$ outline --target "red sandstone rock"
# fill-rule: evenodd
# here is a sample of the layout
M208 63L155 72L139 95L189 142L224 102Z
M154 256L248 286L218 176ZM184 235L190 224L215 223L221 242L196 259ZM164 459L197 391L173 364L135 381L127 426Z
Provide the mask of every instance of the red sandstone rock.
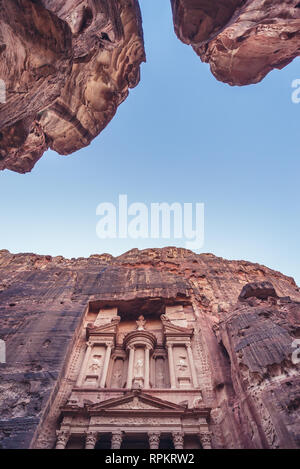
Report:
M254 297L259 299L266 300L270 297L275 297L276 299L277 295L273 286L270 282L258 282L256 283L250 283L246 285L243 288L239 297L240 302L241 301L245 300L248 298Z
M22 173L30 171L48 147L66 156L88 145L109 124L121 102L127 97L129 89L137 85L140 77L139 66L145 59L142 26L138 0L41 0L33 2L29 0L0 0L0 79L4 80L7 88L7 104L0 104L0 170L9 169ZM216 78L232 85L243 85L260 81L271 69L284 67L299 54L300 9L298 1L264 0L172 0L175 31L180 39L193 47L202 60L209 63Z
M172 305L175 301L184 304L192 303L197 319L196 350L201 351L201 377L203 400L202 405L211 408L210 428L213 448L299 448L299 365L292 362L293 342L299 336L300 316L300 290L292 279L260 265L242 261L227 261L209 254L197 255L184 249L165 248L140 251L135 249L116 258L108 255L96 255L89 258L67 260L62 257L40 256L32 254L11 254L7 251L0 251L0 338L7 341L7 365L1 365L0 400L0 441L3 448L41 447L49 424L48 417L58 389L63 381L66 363L71 352L78 328L88 304L97 308L113 304L131 317L147 313L159 317L162 303ZM241 290L243 301L239 301Z
M64 155L69 154L86 146L103 130L113 117L120 103L126 99L130 88L135 87L139 81L139 68L145 57L140 12L137 0L67 0L43 0L34 3L29 0L10 0L4 3L0 1L0 51L1 55L0 78L5 81L7 90L7 103L0 105L0 169L9 169L23 173L31 170L46 149L50 148Z
M300 54L300 10L298 0L285 1L279 0L250 0L246 1L238 0L223 1L219 0L171 0L176 34L184 43L192 45L196 53L200 56L201 60L210 64L212 72L218 80L234 85L245 85L259 82L274 68L281 69Z

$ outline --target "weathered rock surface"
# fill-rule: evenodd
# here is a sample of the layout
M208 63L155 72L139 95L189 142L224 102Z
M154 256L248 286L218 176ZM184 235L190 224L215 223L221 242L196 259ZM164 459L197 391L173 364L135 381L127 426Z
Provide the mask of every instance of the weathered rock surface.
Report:
M115 114L119 104L126 99L129 89L137 85L140 77L139 66L145 59L140 11L137 0L42 0L34 3L29 0L10 0L6 2L0 1L0 77L6 84L7 103L0 105L0 169L9 169L23 173L31 170L46 149L50 148L65 156L89 144L106 126Z
M209 398L212 406L211 419L213 448L295 448L300 446L299 397L299 366L292 361L293 342L300 334L300 291L293 279L260 265L242 261L227 261L209 254L197 255L184 249L165 248L140 251L136 249L116 258L106 254L70 260L60 257L40 256L32 254L12 254L7 251L0 251L0 338L5 340L7 345L7 364L0 365L0 443L3 448L25 448L33 445L64 375L64 370L82 318L89 302L114 303L135 302L135 307L154 308L155 299L162 298L168 301L190 299L196 312L207 358L203 365L209 378L208 388L213 390ZM245 292L239 301L241 291Z
M218 80L234 85L245 85L259 82L274 68L281 69L289 63L300 54L300 6L298 0L290 0L286 1L278 0L213 0L171 0L176 34L185 44L190 44L203 61L209 63L212 72Z
M268 299L268 297L272 297L276 298L277 296L276 292L273 286L270 282L258 282L256 283L250 283L248 284L244 287L243 288L239 297L240 302L241 301L246 300L249 298L253 297L264 300Z
M137 85L140 77L140 65L145 59L141 18L138 0L20 0L0 0L0 79L5 81L7 102L0 105L0 170L8 169L23 173L30 171L46 149L51 148L64 156L88 145L109 123L121 102L127 97L129 89ZM175 30L180 39L193 47L202 60L209 63L216 78L232 85L244 85L260 81L271 69L284 67L300 53L300 10L298 0L283 1L279 0L171 0L173 11Z

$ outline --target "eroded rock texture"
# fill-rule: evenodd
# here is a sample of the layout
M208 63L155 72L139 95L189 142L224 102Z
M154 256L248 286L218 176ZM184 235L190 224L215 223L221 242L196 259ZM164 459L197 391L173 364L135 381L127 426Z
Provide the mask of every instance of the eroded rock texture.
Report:
M65 368L85 311L90 301L111 304L128 305L131 314L155 310L155 299L160 298L168 302L189 299L197 315L198 340L196 347L201 358L201 388L211 412L210 428L213 448L295 448L300 446L299 397L299 367L292 358L294 340L300 335L300 290L292 279L260 265L242 261L227 261L209 254L197 255L184 249L165 248L163 249L133 250L117 258L104 254L87 258L67 260L61 257L39 256L32 254L11 254L7 251L0 251L0 338L5 340L7 345L7 365L1 364L0 399L0 443L3 448L43 447L43 426L64 377ZM69 396L61 396L63 406Z
M203 61L209 63L212 72L218 80L234 85L245 85L259 82L274 68L281 69L289 63L300 54L300 6L298 0L271 0L171 0L176 34L185 44L190 44Z
M0 79L5 82L7 103L0 102L0 170L8 169L23 173L30 171L46 149L51 148L64 156L88 145L109 123L121 102L127 97L129 88L136 86L140 77L140 65L145 59L141 15L137 0L0 0ZM271 69L284 67L300 53L300 10L298 0L247 0L171 0L174 18L175 30L180 39L193 47L202 60L209 63L216 78L232 85L243 85L259 82Z
M0 169L6 168L23 173L31 170L46 149L50 148L65 156L89 144L106 126L115 114L120 103L126 99L129 89L137 85L140 77L140 65L145 59L140 11L137 0L42 0L35 2L28 0L0 0L0 77L6 84L7 103L0 105Z

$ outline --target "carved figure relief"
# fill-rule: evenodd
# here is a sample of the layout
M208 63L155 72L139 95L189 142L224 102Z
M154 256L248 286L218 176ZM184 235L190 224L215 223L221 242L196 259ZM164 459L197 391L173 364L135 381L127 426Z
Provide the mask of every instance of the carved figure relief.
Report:
M158 389L160 387L161 389L164 385L164 375L162 371L159 371L157 374L156 381Z
M89 367L89 371L93 372L91 373L99 375L102 367L102 356L100 355L94 355L92 359L92 362L90 366Z
M144 364L144 360L142 359L138 359L135 366L135 376L136 378L143 377Z
M179 358L179 360L177 363L178 375L181 376L186 376L188 370L188 366L186 361L187 359L187 357L183 355L182 354Z
M137 321L136 320L137 330L141 331L145 329L146 322L143 315L140 315Z
M112 377L111 382L111 387L114 388L121 388L123 384L123 366L124 364L123 359L119 358L115 360Z
M177 381L178 386L181 388L188 388L192 387L190 366L185 346L175 346L174 349L174 354L175 370Z

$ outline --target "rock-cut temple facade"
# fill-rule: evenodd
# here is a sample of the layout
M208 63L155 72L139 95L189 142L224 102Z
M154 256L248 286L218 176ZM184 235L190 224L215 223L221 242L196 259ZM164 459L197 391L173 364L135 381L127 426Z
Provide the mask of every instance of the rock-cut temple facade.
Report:
M164 448L184 449L189 448L211 448L211 438L209 424L212 391L207 384L207 379L200 336L197 328L196 317L191 304L168 306L160 305L164 314L149 314L148 317L125 314L116 307L97 309L92 303L88 309L79 335L74 346L65 376L49 417L49 428L46 421L40 437L41 442L49 430L56 438L55 445L56 449L147 448L153 449ZM53 416L57 416L57 425L52 428ZM49 439L49 447L55 443ZM63 401L67 395L67 403Z
M300 290L293 279L260 265L244 261L228 261L210 254L198 255L188 250L170 247L162 249L133 250L116 258L106 254L79 259L0 252L0 338L6 349L6 363L0 363L0 447L4 449L38 448L43 449L156 449L253 449L300 448L300 416L299 412L300 378Z

